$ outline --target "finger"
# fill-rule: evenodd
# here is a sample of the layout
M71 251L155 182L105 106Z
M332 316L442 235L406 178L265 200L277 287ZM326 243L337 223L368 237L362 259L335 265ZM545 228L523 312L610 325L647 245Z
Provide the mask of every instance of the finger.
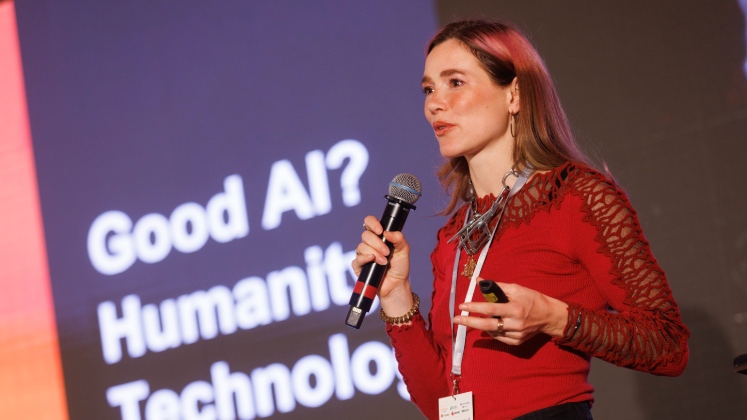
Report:
M507 336L506 335L506 331L504 329L504 321L500 318L495 318L491 319L496 323L495 329L489 330L486 332L494 338L503 337Z
M382 265L387 263L387 255L389 254L389 250L375 235L373 239L366 239L355 248L356 254L355 260L359 262L361 266L372 261Z
M489 316L490 317L503 317L508 316L511 308L510 308L508 303L473 302L463 303L459 305L459 309L465 311L472 313L477 313Z
M512 345L518 345L524 342L524 334L519 331L510 331L506 325L506 320L501 318L491 318L490 320L494 323L495 327L485 331L486 334L499 341Z
M488 332L492 331L496 331L498 327L498 319L494 318L487 318L467 316L454 316L454 323L457 324L476 329Z
M387 241L392 244L396 252L402 250L409 250L409 245L404 236L402 232L396 231L384 231L384 236Z
M365 244L361 243L355 250L356 255L354 261L359 262L361 266L366 263L375 259L376 257L375 253Z
M356 254L351 263L352 268L356 274L359 274L362 266L370 262L375 260L376 256L370 252L370 247L368 251L360 251L364 248L369 248L364 244L360 244L355 250Z
M383 228L380 223L378 219L373 216L369 215L364 220L363 226L364 230L370 231L378 235L379 235L383 232Z
M523 341L518 339L507 336L494 336L493 338L496 340L509 345L515 346L519 345L523 343Z
M370 231L365 231L361 236L363 242L359 247L360 254L373 254L378 264L386 264L388 255L391 253L388 247L380 237Z

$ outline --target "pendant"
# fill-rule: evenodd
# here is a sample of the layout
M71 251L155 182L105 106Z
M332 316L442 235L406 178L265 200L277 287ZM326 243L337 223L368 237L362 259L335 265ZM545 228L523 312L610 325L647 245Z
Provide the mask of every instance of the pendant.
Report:
M473 274L476 267L476 260L475 260L473 255L468 254L468 257L466 262L464 266L463 272L461 274L464 276L471 278Z

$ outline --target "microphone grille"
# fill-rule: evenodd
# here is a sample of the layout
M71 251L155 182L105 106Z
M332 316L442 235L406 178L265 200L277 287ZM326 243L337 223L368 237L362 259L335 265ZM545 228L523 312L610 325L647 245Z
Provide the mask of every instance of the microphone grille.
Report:
M398 175L390 182L389 191L389 195L400 199L410 204L413 204L420 198L422 189L421 183L417 177L408 173L403 173Z

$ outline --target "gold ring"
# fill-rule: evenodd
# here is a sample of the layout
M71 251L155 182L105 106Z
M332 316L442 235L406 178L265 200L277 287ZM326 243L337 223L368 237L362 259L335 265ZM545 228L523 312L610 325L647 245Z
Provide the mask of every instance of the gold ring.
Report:
M501 335L505 335L504 327L504 323L502 319L500 318L498 318L498 325L496 329L496 334Z

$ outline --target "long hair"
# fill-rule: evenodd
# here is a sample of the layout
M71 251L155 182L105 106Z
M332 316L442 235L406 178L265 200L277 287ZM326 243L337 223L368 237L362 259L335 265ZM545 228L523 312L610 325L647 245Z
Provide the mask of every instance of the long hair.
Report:
M507 23L476 20L465 20L451 23L443 27L430 41L427 50L428 54L438 45L450 39L456 39L468 48L497 85L506 87L517 77L519 89L520 109L516 116L515 142L513 150L513 160L519 169L528 164L539 170L545 170L557 167L569 161L590 164L588 160L573 138L568 121L551 78L542 59L531 43L518 29ZM461 200L466 201L471 199L468 164L464 157L458 157L448 160L436 173L443 187L452 197L443 214L450 214Z

